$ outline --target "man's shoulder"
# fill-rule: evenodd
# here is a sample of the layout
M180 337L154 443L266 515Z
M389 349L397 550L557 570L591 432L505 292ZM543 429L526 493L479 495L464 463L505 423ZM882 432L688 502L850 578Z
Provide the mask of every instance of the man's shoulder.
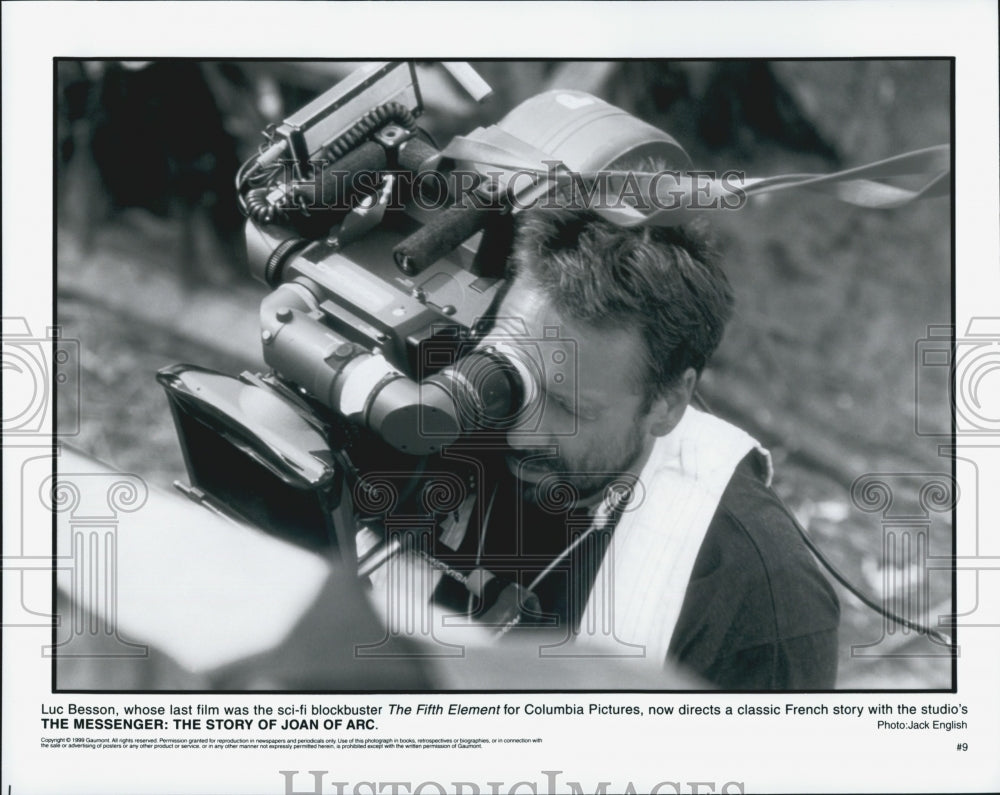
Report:
M771 488L764 483L756 464L757 453L751 453L740 462L728 484L707 532L692 573L691 588L741 603L741 618L750 634L770 634L776 638L788 638L835 628L839 619L839 606L834 591L820 570L800 535L795 519Z
M717 685L727 689L825 689L835 682L839 605L836 594L812 557L788 509L764 481L751 453L740 462L728 483L699 550L671 642L672 657Z
M743 564L741 568L761 574L776 573L783 568L803 566L814 567L814 562L801 537L796 521L785 504L764 481L757 461L759 454L755 451L746 456L736 468L722 496L707 533L703 549L715 546L724 550L729 549L739 557L730 562Z

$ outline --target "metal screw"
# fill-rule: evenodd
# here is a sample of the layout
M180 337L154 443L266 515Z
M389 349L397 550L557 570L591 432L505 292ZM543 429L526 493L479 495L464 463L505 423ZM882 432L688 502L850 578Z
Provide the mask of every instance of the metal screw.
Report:
M290 308L286 307L280 307L276 312L276 317L279 321L284 322L289 322L292 318L292 312Z
M261 335L262 340L265 344L269 344L272 340L273 336L272 332L268 330L264 330Z

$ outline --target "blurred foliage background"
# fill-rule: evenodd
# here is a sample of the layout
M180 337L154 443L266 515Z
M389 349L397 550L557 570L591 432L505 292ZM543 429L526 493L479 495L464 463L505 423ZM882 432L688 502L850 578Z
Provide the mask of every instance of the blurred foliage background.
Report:
M280 120L357 66L338 62L58 62L56 87L57 237L57 319L65 335L81 342L81 398L60 396L60 417L79 411L82 427L74 442L87 452L164 485L185 474L167 406L153 375L160 367L183 360L233 373L260 366L256 322L263 287L250 282L243 267L242 230L232 183L238 164L256 150L265 124ZM927 573L924 560L885 558L881 515L862 512L849 496L853 481L866 473L949 473L952 462L937 455L942 438L917 435L915 421L948 428L947 368L921 368L914 355L929 326L951 323L951 208L948 200L932 200L885 212L852 208L823 195L787 193L758 199L738 212L714 213L712 220L737 297L736 315L701 388L710 407L756 434L772 451L777 465L776 488L832 561L874 599L899 600L917 586L931 608L915 618L933 623L950 608L950 574ZM831 171L951 140L951 63L945 60L755 61L476 62L495 94L480 106L470 102L440 68L421 64L421 83L427 107L422 123L439 141L498 120L519 101L548 88L576 88L594 93L671 133L689 151L697 168L745 171L748 176ZM921 635L889 625L840 588L844 612L840 686L850 688L950 688L950 659ZM928 514L931 554L951 553L951 515ZM917 506L919 476L895 497Z

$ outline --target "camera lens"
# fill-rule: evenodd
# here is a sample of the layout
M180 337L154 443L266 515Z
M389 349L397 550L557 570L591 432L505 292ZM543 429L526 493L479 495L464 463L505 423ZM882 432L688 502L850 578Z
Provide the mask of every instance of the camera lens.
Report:
M476 349L460 359L455 366L441 373L449 379L449 386L461 416L461 422L464 430L502 430L512 427L519 419L535 391L530 374L513 359L497 348L492 346Z

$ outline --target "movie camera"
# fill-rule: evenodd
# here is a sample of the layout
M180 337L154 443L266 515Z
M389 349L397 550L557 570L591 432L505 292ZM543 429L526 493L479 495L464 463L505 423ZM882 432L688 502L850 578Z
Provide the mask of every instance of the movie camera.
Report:
M441 149L417 123L424 109L416 65L408 61L366 64L263 135L266 140L235 176L238 199L245 214L248 260L252 275L272 289L259 306L263 356L270 372L233 377L190 365L174 365L158 373L169 399L192 486L181 488L198 501L311 547L335 547L353 564L358 523L387 513L375 482L393 481L393 506L416 505L436 516L444 515L480 486L481 467L469 466L467 456L441 455L452 448L488 453L502 446L505 431L536 412L544 389L543 358L518 353L525 347L483 342L504 290L507 258L518 213L551 193L554 173L581 173L649 155L680 165L687 157L671 137L587 93L555 90L527 99L492 127L480 128ZM491 90L467 64L447 63L442 65L478 101ZM445 481L457 484L446 499L428 499Z

